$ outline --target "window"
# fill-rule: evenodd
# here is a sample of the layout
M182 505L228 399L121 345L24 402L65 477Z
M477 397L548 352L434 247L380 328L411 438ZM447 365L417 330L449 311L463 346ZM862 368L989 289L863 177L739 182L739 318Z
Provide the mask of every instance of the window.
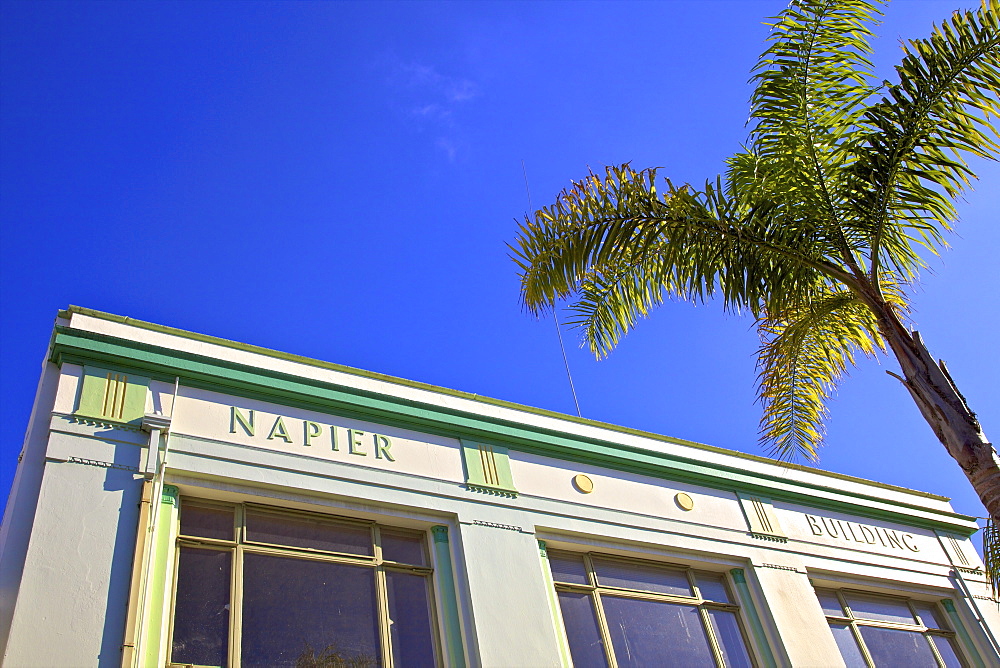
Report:
M439 657L430 568L424 533L316 514L286 512L249 504L219 505L184 500L181 508L169 663L182 665L303 668L345 666L350 668L436 666Z
M605 667L643 667L754 666L734 600L724 575L691 570L684 567L591 554L568 553L549 550L548 554L572 659L576 668Z
M944 615L937 604L903 598L845 590L815 589L842 655L848 667L880 667L902 666L912 668L944 666L958 668L965 665L960 658L954 631L947 626Z

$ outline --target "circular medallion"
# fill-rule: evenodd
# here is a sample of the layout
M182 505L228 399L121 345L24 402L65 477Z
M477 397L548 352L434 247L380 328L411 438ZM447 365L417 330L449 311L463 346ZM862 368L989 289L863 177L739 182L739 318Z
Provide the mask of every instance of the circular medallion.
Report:
M573 479L573 483L577 490L584 494L588 494L592 492L594 487L593 481L587 476L583 474L577 474Z
M689 511L693 509L694 505L694 501L691 496L683 492L675 494L674 500L678 507L685 511Z

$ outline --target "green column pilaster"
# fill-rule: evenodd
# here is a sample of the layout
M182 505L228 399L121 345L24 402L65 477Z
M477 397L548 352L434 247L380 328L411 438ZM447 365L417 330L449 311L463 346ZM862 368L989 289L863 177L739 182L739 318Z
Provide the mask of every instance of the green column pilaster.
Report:
M439 588L439 596L444 624L445 648L449 667L454 668L465 668L466 664L463 646L454 571L450 547L448 526L439 525L431 527L435 556L435 567Z
M960 638L965 650L965 654L972 659L977 668L985 668L986 664L980 656L974 643L959 615L953 601L947 599L942 601L942 605L948 614L950 623Z
M561 665L568 668L573 666L569 645L566 636L564 622L561 615L561 610L555 589L550 566L548 559L546 543L542 540L538 540L539 554L542 561L543 575L547 589L551 612L556 628L556 634L560 648Z
M149 580L145 605L146 613L144 647L143 654L145 666L160 666L165 665L167 641L166 634L169 627L169 613L171 592L170 581L173 575L174 547L177 531L179 489L171 485L165 485L162 490L153 539L153 558L146 576Z
M755 605L743 569L732 569L730 573L737 590L737 594L740 600L740 605L750 626L760 657L764 666L771 667L776 667L777 663L767 639L763 624Z

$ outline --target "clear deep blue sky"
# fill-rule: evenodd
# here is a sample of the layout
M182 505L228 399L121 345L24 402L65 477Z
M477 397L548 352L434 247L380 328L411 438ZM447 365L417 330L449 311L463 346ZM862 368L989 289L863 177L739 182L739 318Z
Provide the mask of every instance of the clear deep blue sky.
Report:
M549 203L570 180L610 163L657 166L676 181L704 182L746 138L748 73L764 46L765 18L782 10L781 1L594 3L3 2L0 18L0 298L0 497L9 490L55 313L69 303L548 409L574 412L553 322L530 319L519 308L517 275L505 249L527 207L522 159L535 206ZM722 314L718 305L667 304L639 327L607 361L595 362L566 331L567 349L583 416L757 454L753 327L750 321ZM935 261L918 289L914 317L934 353L944 358L992 438L1000 438L998 329L1000 168L978 164L983 179L964 205L953 250ZM883 372L895 362L863 362L834 400L822 468L947 495L960 513L985 514L957 466L945 455L902 387ZM901 0L889 6L876 51L881 74L890 77L900 38L924 36L959 3Z

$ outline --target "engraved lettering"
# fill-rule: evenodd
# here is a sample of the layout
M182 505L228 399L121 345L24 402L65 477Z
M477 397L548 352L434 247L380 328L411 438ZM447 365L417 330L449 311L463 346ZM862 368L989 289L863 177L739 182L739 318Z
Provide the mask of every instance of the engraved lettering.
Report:
M891 546L901 549L904 549L899 537L895 531L891 531L886 529L885 532L887 538Z
M919 551L919 547L915 545L911 545L909 541L913 540L913 535L911 534L905 533L901 535L901 540L904 545L911 551L915 552Z
M237 433L236 426L238 424L242 427L248 436L254 436L255 429L254 424L255 413L253 409L249 410L249 417L244 416L234 405L231 409L231 417L229 433Z
M317 423L310 421L303 421L304 437L304 446L312 446L311 440L318 437L322 434L322 427Z
M350 454L362 456L367 456L367 453L363 449L362 437L364 436L365 432L356 430L348 429L348 450Z
M836 521L832 519L828 521L828 519L824 517L822 521L828 535L834 538L840 537L840 533L835 529Z
M375 455L376 459L386 459L391 462L395 460L388 450L391 448L392 444L389 438L383 435L377 434L374 435L375 445Z
M273 425L267 438L268 440L272 440L276 438L279 438L283 440L287 443L293 443L292 439L290 436L281 416L278 416Z
M874 531L870 528L866 526L862 525L858 525L859 530L864 538L866 543L871 544L875 544L875 536Z
M814 535L823 535L823 529L819 524L819 520L815 517L807 514L805 517L810 529Z

